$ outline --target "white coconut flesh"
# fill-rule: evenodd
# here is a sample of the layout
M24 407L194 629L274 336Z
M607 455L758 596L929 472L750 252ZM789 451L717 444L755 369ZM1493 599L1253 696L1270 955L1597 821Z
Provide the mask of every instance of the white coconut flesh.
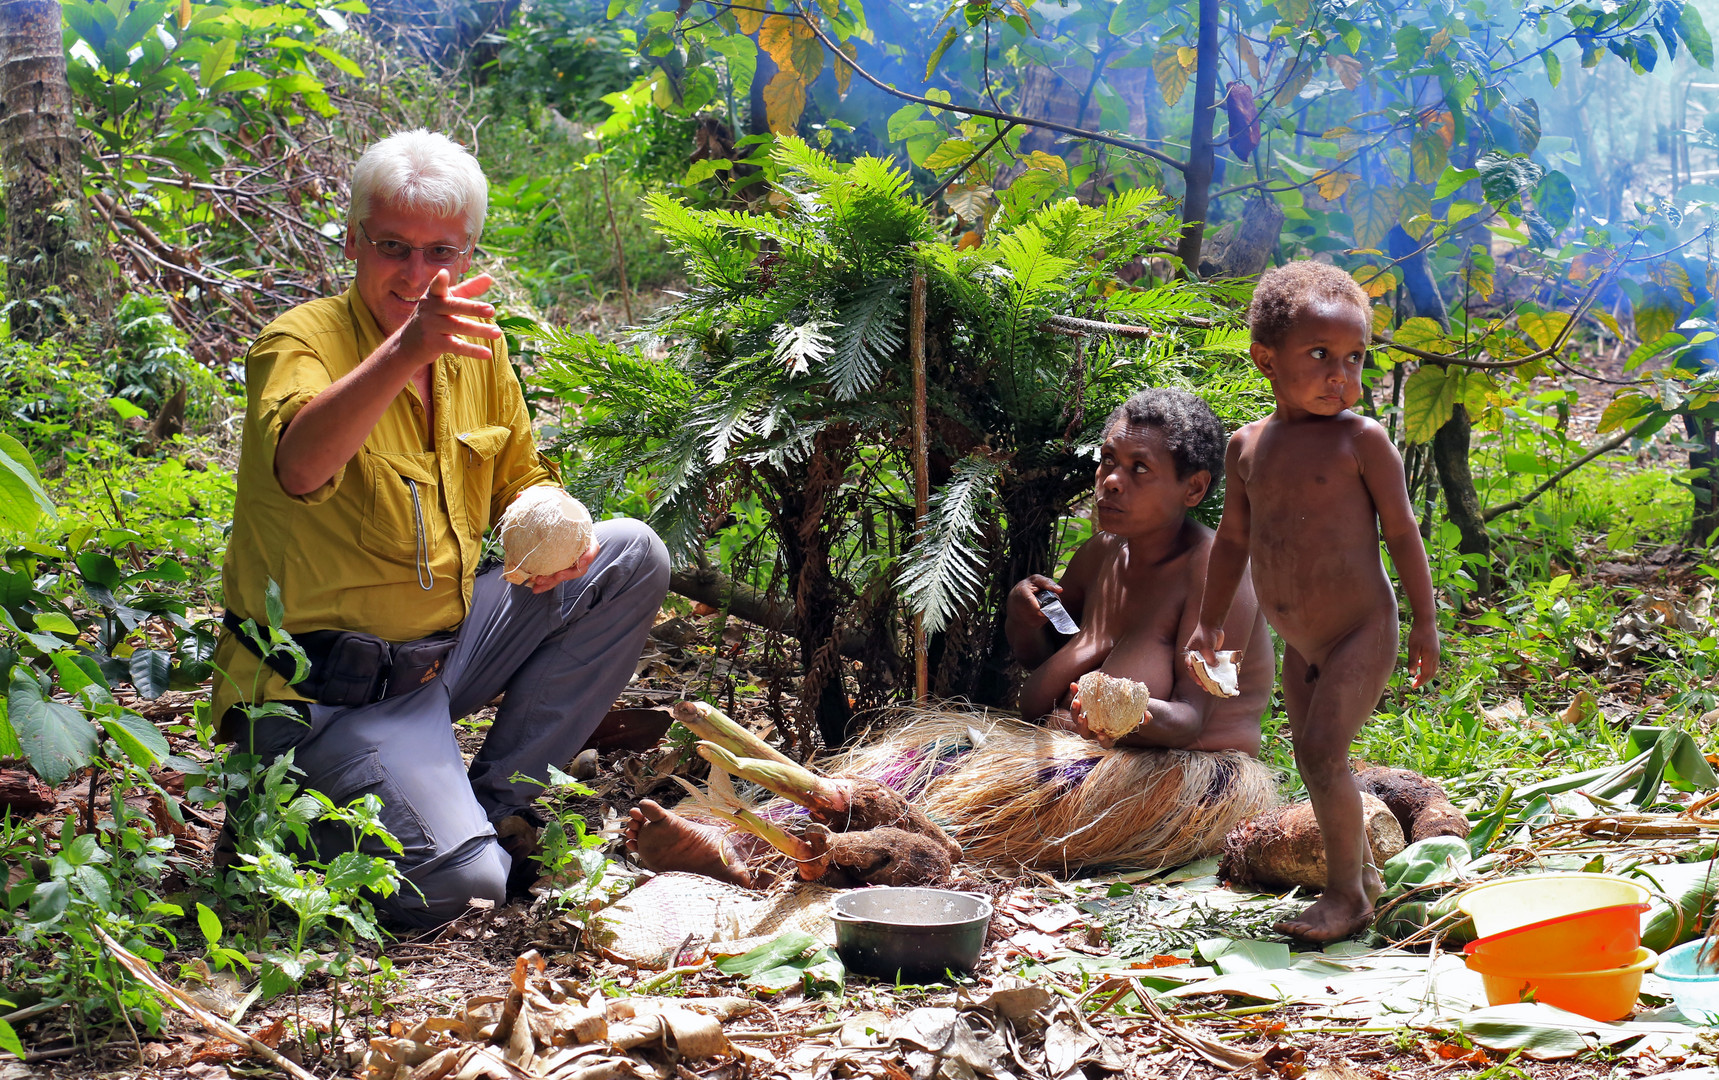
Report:
M1114 677L1098 671L1085 673L1078 681L1078 694L1082 711L1089 730L1095 734L1114 739L1131 732L1145 721L1151 698L1150 690L1146 684L1130 679Z
M1198 653L1191 651L1187 654L1191 669L1197 680L1207 692L1215 696L1228 698L1239 696L1239 651L1220 651L1214 653L1216 666L1208 666Z
M573 566L591 546L594 538L593 520L586 507L560 487L535 485L521 493L502 515L499 527L505 558L504 578L512 583L522 584L537 576L552 575Z

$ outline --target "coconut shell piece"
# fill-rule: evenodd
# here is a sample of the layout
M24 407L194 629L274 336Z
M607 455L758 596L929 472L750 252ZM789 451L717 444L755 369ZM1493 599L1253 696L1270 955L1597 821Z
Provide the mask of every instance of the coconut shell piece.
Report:
M1232 698L1239 695L1239 664L1241 657L1240 651L1219 651L1214 653L1215 666L1208 666L1198 652L1188 651L1187 656L1189 669L1201 686L1210 694L1217 697Z
M1080 704L1088 729L1095 734L1112 739L1128 734L1145 722L1151 699L1151 692L1145 683L1125 678L1113 677L1098 670L1083 674L1077 684Z
M1362 791L1374 795L1386 805L1397 819L1408 842L1413 843L1435 836L1468 837L1471 827L1468 817L1451 803L1445 790L1434 781L1412 771L1376 766L1357 772L1356 779Z
M538 485L526 489L510 504L500 520L498 528L504 551L504 578L513 584L522 584L537 576L552 575L575 565L591 546L594 539L594 524L588 509L561 488L548 485Z
M1296 886L1322 890L1326 884L1327 870L1323 840L1311 803L1304 802L1264 812L1238 825L1226 836L1218 875L1234 885L1273 888ZM1362 793L1363 814L1374 865L1381 866L1406 846L1402 830L1391 810L1379 798Z

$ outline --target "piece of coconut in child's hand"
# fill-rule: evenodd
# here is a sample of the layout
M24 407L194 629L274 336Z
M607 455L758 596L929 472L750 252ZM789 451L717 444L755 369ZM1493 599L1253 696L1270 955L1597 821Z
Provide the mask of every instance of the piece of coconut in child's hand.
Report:
M1145 721L1151 700L1150 690L1146 684L1130 679L1111 676L1099 671L1085 673L1078 681L1077 692L1088 731L1105 738L1116 739L1131 732Z
M1198 652L1190 651L1186 654L1191 673L1206 691L1214 696L1228 698L1239 696L1239 663L1241 655L1239 651L1219 651L1214 653L1215 666L1208 666Z
M524 584L536 577L556 574L575 565L590 548L594 540L594 522L586 507L558 486L542 485L528 488L517 497L504 513L498 525L504 551L504 578L513 584Z

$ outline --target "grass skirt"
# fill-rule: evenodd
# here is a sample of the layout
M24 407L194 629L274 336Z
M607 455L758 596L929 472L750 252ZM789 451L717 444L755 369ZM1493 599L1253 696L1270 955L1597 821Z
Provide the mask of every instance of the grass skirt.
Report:
M1005 871L1020 868L1065 873L1096 866L1171 867L1216 854L1234 825L1278 804L1276 780L1269 768L1244 752L1103 748L1089 740L978 709L912 708L884 730L874 729L863 743L819 764L827 773L869 776L896 788L947 829L962 847L965 862Z

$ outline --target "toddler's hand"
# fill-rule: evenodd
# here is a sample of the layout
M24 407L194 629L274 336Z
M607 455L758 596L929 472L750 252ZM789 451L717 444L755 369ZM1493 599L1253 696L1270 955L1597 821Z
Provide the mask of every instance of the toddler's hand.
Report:
M1419 688L1432 680L1437 674L1440 663L1439 635L1435 623L1416 621L1411 628L1408 643L1408 658L1410 670L1414 673L1413 688Z
M1215 653L1223 647L1224 635L1222 628L1208 628L1202 624L1196 628L1184 647L1184 662L1188 667L1189 674L1197 679L1198 675L1186 657L1186 653L1196 653L1202 658L1209 668L1217 666Z

